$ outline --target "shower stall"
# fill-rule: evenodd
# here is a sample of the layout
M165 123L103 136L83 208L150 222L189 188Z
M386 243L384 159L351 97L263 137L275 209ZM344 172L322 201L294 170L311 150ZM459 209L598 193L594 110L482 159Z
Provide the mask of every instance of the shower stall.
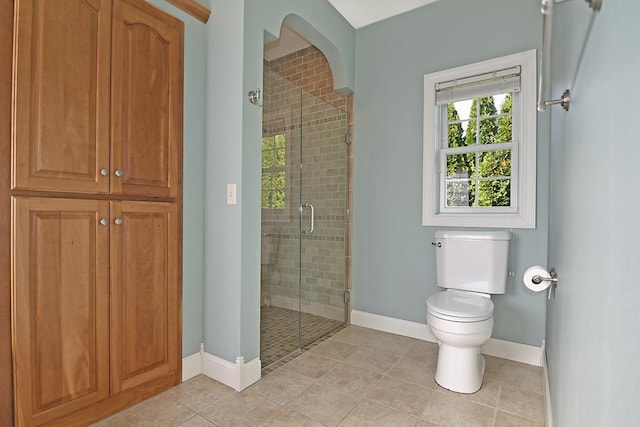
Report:
M263 368L301 349L344 325L347 318L347 306L348 184L348 116L346 112L311 94L274 72L265 64L263 94L261 271L261 359Z

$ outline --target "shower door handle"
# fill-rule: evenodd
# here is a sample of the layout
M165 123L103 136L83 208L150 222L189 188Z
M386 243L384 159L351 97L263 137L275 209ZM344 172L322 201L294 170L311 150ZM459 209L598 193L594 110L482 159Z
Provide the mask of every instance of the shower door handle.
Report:
M305 208L310 208L310 228L303 231L305 235L306 234L310 234L313 233L314 229L314 206L310 203L306 202L303 206Z

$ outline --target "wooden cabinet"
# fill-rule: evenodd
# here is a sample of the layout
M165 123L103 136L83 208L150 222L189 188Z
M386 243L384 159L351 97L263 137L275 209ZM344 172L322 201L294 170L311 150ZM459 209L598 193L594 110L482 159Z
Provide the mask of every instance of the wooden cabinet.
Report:
M111 339L111 383L113 393L131 389L154 378L170 375L176 372L181 356L181 349L175 332L178 328L178 311L181 299L178 286L180 264L175 261L179 258L177 241L178 237L178 216L176 205L170 203L136 202L125 201L112 204L111 211L112 224L111 241L111 320L112 324Z
M153 14L146 12L136 3L115 1L113 15L112 67L111 174L112 180L111 189L112 193L154 196L176 197L181 177L178 171L182 161L181 151L182 125L182 72L183 68L182 49L182 26L177 28L173 19L168 23L164 14ZM116 176L120 170L123 176ZM148 140L155 141L151 146Z
M12 330L14 378L14 411L16 425L86 425L180 382L181 378L182 148L183 23L142 0L15 0L11 166L11 198Z
M78 410L124 390L128 390L157 378L176 375L180 358L178 341L179 283L177 244L179 220L176 203L15 197L13 201L14 225L14 291L17 376L18 418L26 425L39 425Z
M14 356L16 367L17 419L27 425L37 425L109 397L109 229L99 224L100 218L109 218L109 202L102 201L35 198L13 198L14 232Z
M180 180L182 117L183 24L140 0L17 0L17 25L14 87L16 95L13 147L14 163L12 189L20 189L97 194L123 194L160 197L177 197Z

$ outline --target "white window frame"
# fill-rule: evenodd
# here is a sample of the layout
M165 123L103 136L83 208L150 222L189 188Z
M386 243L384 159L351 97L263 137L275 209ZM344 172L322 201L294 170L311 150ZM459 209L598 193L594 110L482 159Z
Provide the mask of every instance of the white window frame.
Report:
M424 75L423 179L423 212L422 225L427 226L449 226L535 229L536 225L536 149L537 145L536 126L536 49ZM444 176L440 173L442 166L442 160L440 144L440 130L443 125L438 119L436 100L436 84L461 79L510 68L520 66L520 91L516 108L515 98L513 111L517 111L513 116L513 139L512 158L518 160L513 162L512 199L514 208L492 207L457 210L449 208L442 210L440 201L444 186Z

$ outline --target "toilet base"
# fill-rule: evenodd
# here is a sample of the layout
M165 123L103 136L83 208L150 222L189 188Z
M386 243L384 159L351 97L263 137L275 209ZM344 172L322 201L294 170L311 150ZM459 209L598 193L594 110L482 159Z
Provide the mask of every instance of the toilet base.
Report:
M442 387L455 392L468 394L477 392L481 388L482 384L485 367L485 361L479 347L453 347L441 342L439 348L435 380Z

